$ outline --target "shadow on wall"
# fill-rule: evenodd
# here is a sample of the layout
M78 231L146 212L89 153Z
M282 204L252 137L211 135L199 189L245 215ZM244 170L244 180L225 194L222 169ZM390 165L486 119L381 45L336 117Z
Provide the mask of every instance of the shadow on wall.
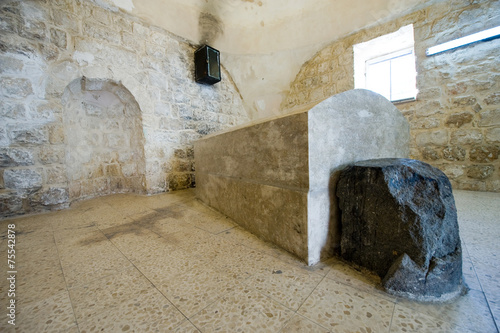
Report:
M70 201L115 193L128 192L145 193L146 186L145 175L145 163L143 126L140 107L132 94L120 83L103 79L92 79L84 77L71 82L65 90L62 99L62 103L64 107L63 121L66 140L65 153L65 161L69 187L69 197Z

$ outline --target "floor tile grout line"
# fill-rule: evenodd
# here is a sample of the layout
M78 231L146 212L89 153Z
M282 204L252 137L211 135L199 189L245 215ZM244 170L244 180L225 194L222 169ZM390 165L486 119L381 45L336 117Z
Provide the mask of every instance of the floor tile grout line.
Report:
M387 333L391 333L392 329L393 322L394 316L396 310L396 306L399 304L395 303L394 304L393 310L392 312L390 322Z
M55 239L54 231L54 227L51 223L51 226L53 230L53 238L57 253L59 261L59 265L62 273L66 288L66 292L67 292L73 314L73 317L77 328L79 333L81 331L79 325L76 315L75 309L74 306L74 301L71 296L70 291L70 290L66 277L66 275L62 266L61 257L59 252L59 248Z
M300 315L323 328L324 328L328 331L330 330L321 324L317 322L311 318L308 317L299 313L299 311L304 304L311 296L316 290L319 286L326 278L327 273L322 278L309 294L303 301L299 306L295 312L296 314Z
M200 331L189 319L168 297L160 290L158 288L144 273L143 271L136 266L134 262L119 249L114 242L113 242L106 236L105 236L112 244L127 260L151 285L152 286L174 307L182 316ZM179 327L183 324L182 320L179 324L174 327L174 329L178 328Z
M464 245L466 248L467 253L472 267L477 280L481 288L481 292L482 292L486 302L492 320L497 331L497 333L500 332L499 326L496 320L493 312L490 305L490 302L486 293L483 286L482 280L478 274L477 273L475 264L470 257L470 254L468 249L467 242L464 241Z

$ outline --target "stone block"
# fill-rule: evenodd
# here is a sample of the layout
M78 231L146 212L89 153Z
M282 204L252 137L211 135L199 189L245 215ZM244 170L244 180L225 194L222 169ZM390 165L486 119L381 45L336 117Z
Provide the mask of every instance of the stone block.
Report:
M29 129L12 129L10 136L13 142L21 144L42 144L48 142L48 137L47 133L44 129L38 128L31 128Z
M480 113L480 119L478 123L479 126L484 127L495 126L499 126L500 124L500 109L496 110L492 110L484 111Z
M446 93L450 95L461 95L467 91L468 85L467 87L467 82L456 82L458 83L448 84L446 87ZM419 95L420 97L420 92ZM436 96L439 97L441 96Z
M141 24L136 22L133 22L132 26L133 30L134 33L142 37L147 38L149 37L150 30L148 28Z
M46 27L45 23L33 20L28 20L24 19L24 24L21 25L20 30L20 35L29 39L45 40L47 37Z
M19 18L14 16L6 15L5 11L2 10L2 15L0 15L0 31L3 31L9 33L17 33L18 31L19 22Z
M121 36L122 40L122 45L127 48L131 50L134 50L142 53L145 47L145 41L142 39L138 39L135 35L130 33L122 32ZM153 69L161 70L159 69L161 69L160 65ZM150 65L144 67L148 68L153 67ZM146 61L147 60L143 60L143 65ZM151 64L151 61L147 63Z
M83 25L84 34L95 39L100 40L104 40L110 43L114 44L119 45L121 41L121 37L120 34L104 26L99 25L94 23L86 22Z
M463 148L459 146L447 146L442 151L444 159L451 161L464 161L465 159L466 154L466 150Z
M486 141L489 143L500 143L500 128L491 128L493 129L488 129L485 134Z
M441 146L446 145L448 142L448 132L449 131L440 129L441 130L427 131L418 133L415 135L415 139L418 146L423 147L428 145L432 145Z
M28 113L31 119L35 119L40 120L45 122L49 122L58 120L62 120L62 109L59 104L47 103L43 103L31 108Z
M22 189L31 190L38 189L42 187L42 174L41 169L6 169L4 172L4 177L5 187L9 189Z
M459 295L463 290L462 271L462 257L456 209L450 182L444 173L438 169L420 161L407 159L374 159L355 163L347 168L341 173L336 192L342 217L341 246L341 254L344 259L374 271L383 279L383 285L386 290L393 294L424 301L445 300Z
M467 96L463 97L460 97L452 98L451 101L452 104L457 107L466 106L471 106L476 104L477 103L477 99L473 96Z
M465 130L457 130L452 132L451 135L451 143L453 144L460 145L479 144L481 143L483 139L483 135L481 131L479 130L472 129L469 129Z
M102 24L107 26L111 26L111 19L109 15L110 13L109 11L98 7L93 7L91 11L92 14L90 16L92 19Z
M53 165L45 168L46 182L48 184L62 184L67 182L66 167L63 165Z
M19 121L25 120L27 115L26 108L23 104L19 103L15 103L0 101L0 116L2 117L9 118L14 120Z
M500 93L498 92L491 94L484 99L484 102L488 105L496 105L500 104Z
M23 204L23 198L15 192L0 190L0 217L6 217L18 214L24 213Z
M445 165L440 165L439 168L451 179L455 179L465 174L465 171L467 167L463 165L451 164L443 164Z
M191 175L188 173L175 173L168 175L167 180L168 185L168 190L172 191L184 189L191 187Z
M108 177L121 177L122 175L121 169L120 165L115 163L116 164L109 164L105 166L105 175Z
M499 151L500 151L500 147L495 145L490 145L492 146L478 146L474 147L470 150L469 159L474 162L481 163L489 163L494 161L498 159Z
M19 60L12 57L2 55L1 57L0 55L0 74L19 74L23 69L24 65L23 61Z
M417 108L415 113L417 117L426 117L440 113L443 113L443 108L440 102L438 101L429 101L424 103Z
M0 127L0 146L4 146L5 147L10 145L10 140L5 129Z
M46 43L40 44L40 47L41 54L44 60L47 61L55 61L58 57L60 53L60 50L55 45Z
M64 127L61 125L59 125L55 124L57 125L52 125L48 126L48 130L49 142L52 144L62 144L65 142L65 138Z
M53 164L51 163L59 164L63 164L65 160L65 149L64 145L51 145L47 146L43 146L39 149L38 153L38 157L39 161L43 164Z
M430 147L423 147L421 150L421 154L424 160L439 160L441 157L439 152L434 149Z
M410 125L412 129L431 129L440 127L441 122L440 119L431 117L426 117L424 118L418 118L415 120L411 121Z
M451 126L459 128L465 124L471 123L474 117L473 113L465 112L463 113L458 113L450 115L447 119L445 124L451 127Z
M54 19L54 21L59 23L58 26L63 27L70 32L76 34L79 32L79 25L80 21L78 17L66 11L53 8L52 11Z
M62 30L51 28L50 31L50 38L51 42L55 44L56 46L60 48L65 49L67 45L67 33Z
M33 155L31 151L26 149L16 148L0 148L0 167L26 166L33 165L34 163Z
M51 206L70 203L69 202L69 192L67 188L53 187L51 187L46 190L41 191L40 195L41 195L40 201L42 205L47 206Z
M33 89L30 80L22 78L2 77L4 78L0 78L0 89L5 96L19 99L24 98L32 94L33 94Z
M489 178L493 173L495 169L492 165L472 165L467 168L467 176L474 179L479 180L483 180ZM480 190L482 189L477 189Z
M195 143L197 196L204 202L232 218L239 224L264 239L274 243L299 257L311 265L317 263L322 256L331 256L335 248L339 246L338 221L336 202L330 195L330 188L335 185L338 174L345 164L370 156L374 158L383 157L407 157L409 153L409 126L405 118L389 101L377 94L366 90L353 90L330 98L308 110L259 122L230 131L205 137Z
M13 35L0 35L0 49L3 52L10 52L16 54L25 55L23 56L31 57L35 54L37 54L37 48L34 42L27 40L21 40L12 36Z

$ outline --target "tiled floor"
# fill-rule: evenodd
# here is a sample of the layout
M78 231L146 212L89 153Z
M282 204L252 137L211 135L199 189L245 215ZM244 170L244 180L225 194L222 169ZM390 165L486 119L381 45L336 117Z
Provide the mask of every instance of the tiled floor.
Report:
M244 332L498 332L500 321L500 273L498 257L500 250L500 194L455 191L464 248L464 275L470 289L468 294L449 304L420 304L393 297L381 291L377 281L353 269L336 259L308 268L285 252L260 240L238 227L231 221L196 201L192 189L158 196L115 195L78 203L68 210L36 216L0 221L1 235L6 236L8 224L14 224L16 233L16 274L15 289L16 311L15 332L26 332ZM4 236L1 241L1 282L0 331L13 332L15 328L7 323L8 288L7 279L7 240Z

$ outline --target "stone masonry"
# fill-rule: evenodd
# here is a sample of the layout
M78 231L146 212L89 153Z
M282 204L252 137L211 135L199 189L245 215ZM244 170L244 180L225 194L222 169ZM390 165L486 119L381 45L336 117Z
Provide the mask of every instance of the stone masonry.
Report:
M239 94L227 72L222 68L223 81L213 86L205 86L194 83L193 53L197 47L161 29L149 25L114 8L105 9L89 1L57 0L7 0L0 3L0 217L65 207L74 200L110 193L131 191L155 193L189 187L194 185L194 168L193 141L207 134L246 122L248 118ZM102 85L102 88L82 87L84 77L88 84ZM142 162L135 161L134 155L144 157ZM106 114L101 122L95 117L99 114ZM92 102L92 95L101 97Z
M500 58L498 54L500 39L475 44L429 57L424 54L428 47L495 26L500 22L500 1L483 1L450 0L440 2L391 22L382 22L377 26L354 33L327 46L304 64L291 86L289 93L282 104L283 112L292 112L299 109L305 109L335 94L354 88L353 69L353 45L393 32L406 25L413 24L414 30L418 93L416 101L397 104L398 109L407 117L411 127L411 157L424 161L444 171L455 189L500 191Z

